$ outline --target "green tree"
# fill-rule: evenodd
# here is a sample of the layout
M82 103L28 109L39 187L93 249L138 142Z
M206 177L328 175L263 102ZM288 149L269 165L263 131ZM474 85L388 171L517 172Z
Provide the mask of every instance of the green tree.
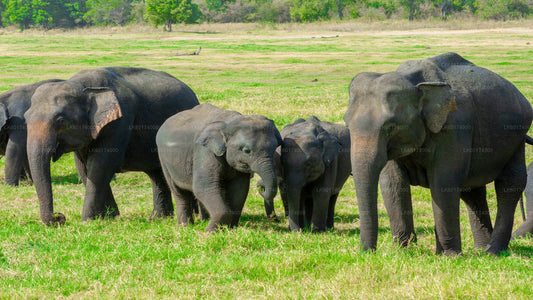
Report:
M205 0L206 5L208 10L213 11L224 11L228 4L235 2L235 0Z
M11 23L19 25L20 30L26 29L33 25L39 25L47 27L47 25L52 24L52 19L46 8L49 4L49 2L38 0L4 0L5 8L5 15Z
M422 2L422 0L400 0L399 3L402 6L406 9L408 13L408 17L410 21L413 21L415 17L415 15L419 9L420 5Z
M152 24L156 26L162 25L164 24L166 30L172 31L172 24L175 23L189 23L188 24L196 22L200 16L200 12L197 5L192 3L191 0L146 0L146 13L145 18Z
M339 19L342 20L344 16L344 10L347 6L356 2L356 0L335 0L335 2L336 12Z
M329 15L329 11L334 8L334 0L293 0L293 5L290 9L291 18L295 21L302 22L310 22L320 20L326 20L330 19Z
M132 8L132 0L87 0L86 5L87 11L83 17L86 21L96 25L124 25L130 20Z

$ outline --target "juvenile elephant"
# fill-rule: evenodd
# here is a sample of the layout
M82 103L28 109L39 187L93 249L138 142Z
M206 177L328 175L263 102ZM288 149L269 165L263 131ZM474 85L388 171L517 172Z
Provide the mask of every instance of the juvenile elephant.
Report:
M58 79L52 79L31 84L13 88L1 94L0 95L0 154L5 156L5 180L7 185L15 186L19 184L19 178L25 178L31 179L26 148L27 132L24 114L31 105L31 98L36 89L43 84L62 81Z
M273 160L273 154L282 141L279 132L272 121L262 116L246 116L236 112L224 110L209 104L202 104L192 109L179 113L171 117L161 126L156 138L159 156L165 177L175 197L178 223L183 224L193 223L193 208L196 198L209 215L211 219L205 231L215 231L220 225L237 226L249 190L250 176L252 172L258 173L265 183L265 195L269 200L277 194L277 177Z
M306 120L300 119L282 129L281 134L284 145L277 150L278 159L280 166L278 167L279 187L282 199L286 208L288 207L289 228L294 231L298 231L310 226L313 232L320 232L333 227L335 205L339 193L351 172L350 157L350 137L348 128L342 125L321 121L313 115ZM267 205L267 199L265 199L265 207L273 207L273 204ZM262 181L257 185L262 188Z
M516 205L526 183L526 174L524 141L533 117L531 106L525 97L508 81L492 72L477 66L455 53L447 53L426 60L405 62L393 73L361 73L352 80L350 87L350 104L344 119L350 130L351 140L351 160L360 216L361 243L364 250L376 248L378 223L377 206L377 186L379 181L388 212L403 212L389 215L392 231L403 245L414 233L410 189L410 185L420 185L431 190L438 253L450 254L461 252L461 244L459 214L459 198L463 199L467 206L476 247L485 247L485 251L495 254L507 249L511 235ZM496 221L493 229L488 210L485 184L495 181L498 206Z
M155 136L161 124L171 115L198 105L197 97L187 85L167 73L140 68L120 67L111 67L80 71L67 81L44 84L37 88L31 99L31 107L25 114L28 130L28 155L31 170L40 205L41 219L46 224L65 223L65 215L53 213L53 198L50 174L50 160L57 161L62 154L74 151L78 172L86 188L82 220L91 219L100 216L117 216L119 212L109 184L115 173L126 171L143 171L151 178L154 200L153 216L173 215L173 208L171 194L163 176L157 154Z
M533 235L533 163L530 163L527 167L527 183L524 192L526 200L526 211L527 213L525 222L513 233L513 237L526 237L528 233L529 235ZM533 142L533 140L530 141Z

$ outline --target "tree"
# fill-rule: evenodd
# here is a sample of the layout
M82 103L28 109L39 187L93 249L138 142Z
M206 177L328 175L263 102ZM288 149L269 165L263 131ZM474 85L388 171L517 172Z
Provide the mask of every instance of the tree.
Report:
M156 26L162 25L164 24L167 31L172 31L172 23L186 23L188 24L196 22L200 16L200 12L197 5L192 3L191 0L146 0L146 19L152 24Z
M413 21L416 13L419 9L422 0L400 0L399 2L401 6L405 7L407 9L409 16L409 20L412 21Z
M5 0L4 4L6 5L5 15L11 23L18 24L21 30L29 28L32 25L39 25L47 27L52 21L50 14L46 10L46 8L49 4L49 2L38 0Z
M329 20L329 12L334 6L333 0L293 0L293 5L290 9L291 18L296 21L301 22L310 22L320 20Z
M83 17L86 20L91 23L98 25L123 25L129 21L131 13L132 7L132 0L87 0L86 5L87 11Z

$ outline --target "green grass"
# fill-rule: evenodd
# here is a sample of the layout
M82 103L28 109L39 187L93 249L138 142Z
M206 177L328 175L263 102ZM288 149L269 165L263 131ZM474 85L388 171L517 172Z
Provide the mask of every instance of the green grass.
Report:
M111 186L122 214L114 220L80 221L84 190L77 177L72 154L67 154L52 166L55 211L65 213L68 222L60 228L49 228L40 223L38 202L33 186L25 184L15 188L0 186L0 298L240 298L322 298L333 299L356 298L508 298L527 299L533 294L533 239L512 241L508 252L493 258L474 248L465 207L462 203L461 220L464 255L456 257L436 256L431 204L428 189L413 188L415 222L419 243L402 250L393 244L384 206L380 199L380 227L377 253L361 252L359 241L359 218L353 182L349 180L341 193L337 206L335 229L325 234L290 233L285 217L278 223L268 222L254 180L238 229L205 234L206 221L187 227L178 227L175 219L151 220L152 194L148 177L140 173L119 173ZM273 119L280 129L294 120L314 114L324 120L341 123L348 101L347 89L352 76L365 71L390 72L405 60L426 58L450 51L457 52L473 62L496 72L513 82L529 100L533 102L533 32L524 24L486 24L487 28L504 28L500 30L456 31L434 29L435 35L423 30L399 32L398 24L383 24L390 31L380 31L368 24L326 24L320 29L314 24L278 26L277 30L266 27L226 25L214 29L208 25L178 26L176 32L166 33L145 29L134 31L109 29L92 32L0 31L0 93L16 86L51 78L68 78L79 70L104 66L140 66L169 72L191 86L201 101L249 114L261 114ZM493 220L496 206L494 189L490 184L488 194ZM194 52L202 46L200 56L177 56L173 54ZM533 161L533 148L527 147L527 162ZM523 223L517 210L515 228ZM416 24L405 23L400 28L418 28ZM3 164L0 160L0 183L3 183ZM277 198L276 211L282 212L281 201Z

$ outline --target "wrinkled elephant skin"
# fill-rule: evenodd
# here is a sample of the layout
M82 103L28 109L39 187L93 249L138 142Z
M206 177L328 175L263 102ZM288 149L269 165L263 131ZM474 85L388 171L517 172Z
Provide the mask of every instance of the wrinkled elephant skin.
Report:
M199 202L200 211L205 210L211 219L205 231L215 231L221 226L237 227L248 193L251 173L257 173L265 183L265 196L272 199L277 193L276 171L274 167L273 156L276 149L281 143L281 137L273 122L262 116L248 116L232 111L224 110L208 104L202 104L192 109L176 114L167 120L160 129L156 137L159 156L165 177L174 195L179 225L193 223L193 212L196 198Z
M15 186L19 184L19 179L27 179L31 180L31 174L27 157L26 141L27 139L27 132L24 114L29 108L31 104L31 98L36 89L44 84L62 81L58 79L52 79L14 88L5 92L0 95L0 155L5 156L5 180L7 185Z
M65 217L59 213L54 213L50 171L50 162L59 159L63 153L75 152L76 166L86 189L82 216L82 220L118 215L119 211L109 184L115 173L127 171L142 171L149 175L152 185L154 200L153 216L173 215L173 209L170 190L165 182L157 154L155 136L162 123L173 114L196 106L199 102L193 91L185 84L167 73L140 68L118 67L96 69L80 71L67 81L44 84L37 88L31 99L31 106L25 114L28 131L27 143L29 163L40 204L41 218L45 224L65 223Z
M393 73L361 73L352 80L350 87L350 104L344 118L351 134L351 159L360 217L361 243L364 250L376 249L378 228L377 193L379 182L391 223L393 233L403 245L413 234L410 185L418 185L431 189L437 246L437 253L452 254L461 253L461 241L459 215L459 199L463 199L468 209L475 247L484 248L488 253L495 254L507 249L511 235L516 205L526 183L525 151L524 143L533 115L530 103L511 83L493 72L477 66L454 53L447 53L426 60L405 62ZM493 228L488 211L485 186L494 180L498 204L497 217Z

